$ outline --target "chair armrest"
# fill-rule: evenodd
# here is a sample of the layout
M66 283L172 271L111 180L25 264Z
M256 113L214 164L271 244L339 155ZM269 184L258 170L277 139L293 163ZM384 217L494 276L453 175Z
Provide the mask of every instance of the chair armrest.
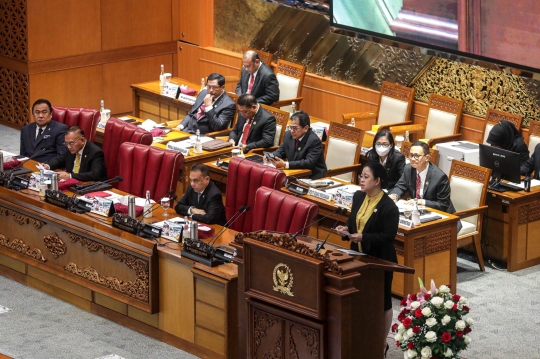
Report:
M273 147L263 148L255 148L249 151L248 154L256 154L263 155L263 152L272 152L278 149L280 147L278 146L271 146Z
M168 121L164 123L165 126L171 128L175 128L183 121L181 120L176 120L172 121Z
M390 131L390 129L391 127L409 125L413 125L413 122L411 121L402 121L404 122L400 122L391 124L380 125L378 128L379 131L384 129Z
M295 103L296 110L298 110L300 106L300 104L303 99L303 97L297 97L299 98L295 98L280 100L275 102L270 106L277 108L292 105L292 102L296 102Z
M206 137L213 137L215 138L219 136L226 136L228 137L232 131L231 127L227 129L208 133L205 134Z
M362 164L353 164L355 165L346 166L335 168L328 169L326 173L326 177L329 177L341 174L355 171L359 170L362 166ZM353 182L357 179L353 178L352 181Z
M468 217L475 215L481 214L487 210L489 206L486 205L478 207L460 211L453 213L453 215L458 216L460 219Z
M425 125L421 124L413 124L409 125L403 125L393 126L388 129L394 134L399 133L403 133L407 131L409 131L409 133L412 133L425 132Z
M452 141L458 140L461 136L460 132L459 134L456 134L447 136L439 137L431 139L428 139L428 145L430 148L434 146L439 143L451 142Z

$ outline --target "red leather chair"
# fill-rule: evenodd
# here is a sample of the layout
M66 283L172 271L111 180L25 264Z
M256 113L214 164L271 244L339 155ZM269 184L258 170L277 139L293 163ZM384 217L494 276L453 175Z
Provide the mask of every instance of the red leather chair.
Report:
M226 196L226 216L228 220L235 214L240 206L250 205L251 210L247 212L240 218L232 224L230 228L240 232L248 232L252 231L252 219L255 200L255 196L257 189L263 186L275 189L279 189L283 187L286 177L283 171L267 166L262 165L246 159L236 157L231 159L228 169L228 174Z
M301 230L300 234L308 234L310 227L303 228L311 224L318 213L318 206L311 202L277 190L265 187L260 187L256 192L254 208L253 207L252 231L263 230L267 230L294 234Z
M153 139L152 135L147 131L131 123L111 117L106 125L105 130L102 149L105 156L105 162L107 166L107 176L109 179L118 175L119 168L118 167L118 155L120 147L124 142L138 143L148 145L152 143Z
M183 155L176 151L162 149L146 145L126 142L120 146L119 153L119 174L124 180L118 184L118 189L140 197L144 197L147 190L150 190L151 196L155 201L158 201L167 194L168 190L176 191L179 172L184 161Z
M84 132L86 137L89 141L94 142L97 125L100 120L100 110L79 108L72 108L57 106L52 106L52 118L57 121L67 125L68 127L75 126L79 126Z

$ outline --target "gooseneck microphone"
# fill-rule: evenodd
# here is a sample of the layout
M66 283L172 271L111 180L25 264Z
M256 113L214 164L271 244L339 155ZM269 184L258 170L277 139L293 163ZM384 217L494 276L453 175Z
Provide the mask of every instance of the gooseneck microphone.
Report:
M210 240L208 243L209 245L213 245L216 241L218 237L222 235L225 231L227 229L238 219L246 212L249 211L250 207L249 205L245 206L240 206L238 210L226 223Z
M298 178L293 176L288 176L285 182L284 186L290 191L298 195L304 195L308 193L310 189L301 186L298 184L294 184L290 183L289 179L292 178L296 180L298 182L300 182Z
M37 156L41 154L45 151L50 149L52 147L48 146L45 146L40 149L40 150L36 152L31 156L25 160L19 162L14 168L10 170L10 182L15 173L18 169L19 169L27 162L31 160Z
M294 239L305 229L318 222L324 219L329 217L334 213L341 214L341 209L342 208L338 207L331 213L325 216L324 216L317 220L313 221L304 227L299 230L291 236Z
M78 194L86 194L98 190L107 190L112 188L111 183L118 183L123 181L123 177L117 176L113 178L105 181L98 181L88 184L81 185L79 184L69 188L75 193Z
M320 243L315 246L315 252L317 253L322 249L324 248L324 245L329 237L331 233L331 231L329 231L329 232L325 239ZM347 209L345 208L337 208L335 212L340 215L343 215L347 213ZM340 219L337 219L331 229L334 229L338 223L339 223Z

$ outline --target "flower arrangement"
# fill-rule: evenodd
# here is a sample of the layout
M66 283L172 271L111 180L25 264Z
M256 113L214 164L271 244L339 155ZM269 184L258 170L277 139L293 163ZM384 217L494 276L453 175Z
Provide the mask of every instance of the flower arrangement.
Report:
M431 282L431 290L427 291L419 277L420 293L409 295L401 301L400 305L404 307L398 316L399 323L393 324L392 329L395 334L396 345L404 352L404 358L439 359L447 358L458 359L458 353L466 349L471 341L470 334L473 323L472 318L462 318L469 313L467 298L451 293L449 286L443 285L437 289L433 280Z

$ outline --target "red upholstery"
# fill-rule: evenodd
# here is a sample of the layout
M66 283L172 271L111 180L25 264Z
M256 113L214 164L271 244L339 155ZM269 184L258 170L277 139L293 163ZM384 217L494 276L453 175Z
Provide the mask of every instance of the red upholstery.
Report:
M105 162L107 166L107 176L109 179L118 175L119 168L118 163L118 155L120 146L125 142L139 143L149 145L152 143L153 139L152 135L147 131L131 123L111 117L106 125L102 149L105 156Z
M170 190L176 191L178 177L180 169L184 162L184 158L182 154L176 151L162 149L146 145L126 142L120 146L119 153L119 174L124 180L118 184L118 189L140 197L145 197L146 190L150 190L151 195L154 200L159 201Z
M311 202L277 190L265 187L261 187L256 191L255 204L253 210L252 231L263 230L268 230L287 233L295 233L310 224L318 213L318 206ZM303 230L300 234L308 234L309 227Z
M74 126L79 126L84 132L86 137L89 141L94 142L97 125L100 120L100 112L94 109L74 108L63 107L57 106L53 106L52 117L54 120L65 124L69 127Z
M286 177L283 171L267 166L262 165L249 160L235 157L231 159L228 169L228 174L226 196L226 216L229 220L237 211L240 206L250 205L251 209L229 227L240 232L248 232L252 231L252 218L256 192L259 187L264 186L275 189L280 189L284 184Z

